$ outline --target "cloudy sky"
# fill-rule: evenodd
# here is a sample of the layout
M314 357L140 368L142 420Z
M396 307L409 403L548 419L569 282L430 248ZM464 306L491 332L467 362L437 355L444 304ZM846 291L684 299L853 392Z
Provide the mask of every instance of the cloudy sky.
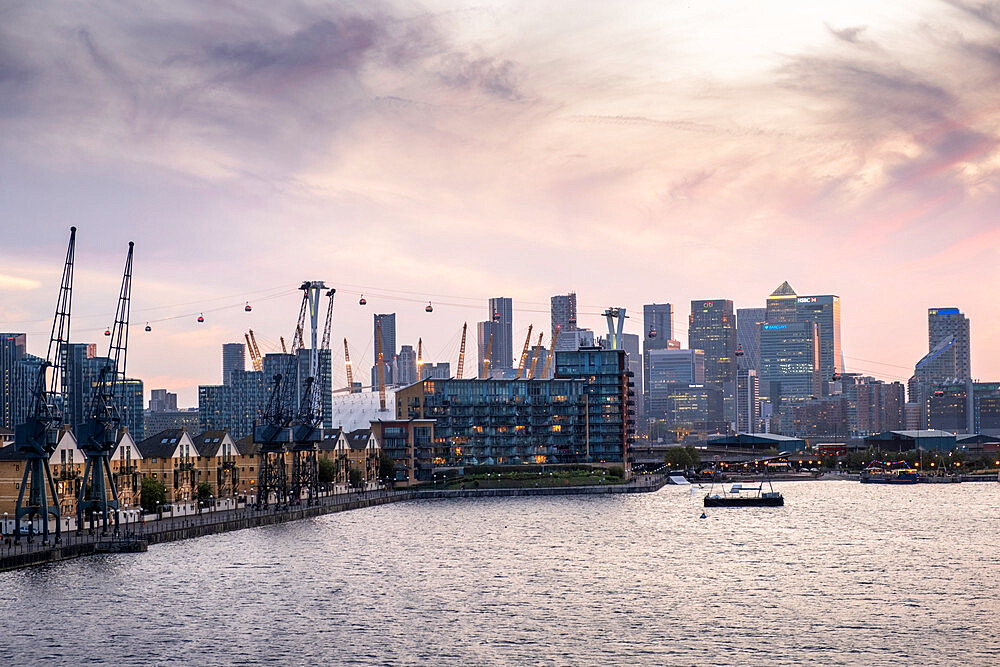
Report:
M268 349L293 331L301 280L321 279L339 289L333 339L349 338L357 366L371 366L371 312L397 312L400 344L424 340L426 358L456 363L461 324L486 318L486 298L505 294L515 299L515 331L548 326L548 296L576 290L583 325L602 330L602 308L668 301L677 305L677 337L685 342L690 299L731 298L738 307L758 306L785 279L801 294L840 294L847 369L904 379L927 348L926 308L957 305L972 321L974 376L1000 380L1000 319L994 294L1000 258L1000 4L972 1L704 2L260 2L80 3L13 0L0 4L0 330L29 332L30 351L43 354L70 224L79 227L73 339L105 345L128 240L136 242L133 323L128 373L179 393L182 405L196 405L197 385L220 381L220 343L237 340L252 326ZM343 381L341 349L335 345L337 376Z

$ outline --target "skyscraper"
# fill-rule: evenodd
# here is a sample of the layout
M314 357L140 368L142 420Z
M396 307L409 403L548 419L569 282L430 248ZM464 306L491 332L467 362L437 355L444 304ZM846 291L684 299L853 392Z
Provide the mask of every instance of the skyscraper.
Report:
M796 322L796 305L797 295L794 290L786 280L777 288L772 293L766 301L766 321L770 324L778 324Z
M766 308L742 308L737 310L737 342L744 355L737 358L738 369L754 369L759 375L760 367L760 325L766 321Z
M245 370L245 347L243 343L224 343L222 347L222 374L223 384L229 384L229 376L233 370Z
M928 308L928 326L929 350L933 350L938 344L951 338L955 339L954 347L955 353L954 371L948 373L949 377L961 380L971 380L970 336L970 322L957 308Z
M405 386L412 384L418 380L417 373L417 357L416 352L411 345L403 345L396 359L397 375L396 383Z
M645 417L650 410L649 399L650 388L648 379L650 375L649 360L651 350L671 349L674 335L673 308L671 303L654 304L643 305L643 314L642 373L636 385L642 387L641 416Z
M557 328L562 332L571 331L577 329L577 302L575 293L568 293L570 294L552 296L550 300L551 304L551 323L550 340L554 338ZM560 346L555 349L562 349Z
M669 347L668 342L674 338L673 313L672 303L643 305L643 338L645 349L665 349Z
M750 433L757 433L760 416L759 387L759 379L754 368L745 368L737 370L737 398L736 402L737 424L737 432Z
M816 323L819 343L819 366L821 381L821 391L824 396L829 393L827 389L835 374L843 374L840 317L840 298L834 295L796 297L796 321Z
M705 357L705 383L717 387L722 391L723 401L723 421L735 422L735 407L736 377L737 366L735 353L737 344L736 325L732 301L723 299L693 300L691 304L691 314L689 320L689 348L703 350Z
M494 355L493 351L498 337L497 330L500 326L495 322L491 320L489 321L483 321L478 323L478 360L477 377L489 377L483 373L486 369L485 361L487 357L487 351L490 355L489 376L493 375L493 361Z
M373 352L372 385L373 391L378 391L378 381L377 370L379 340L380 338L383 357L386 385L393 384L394 380L391 372L393 360L396 354L396 334L395 313L388 314L374 314L373 319Z
M0 337L0 426L13 430L17 424L20 411L15 408L19 395L24 392L20 384L18 367L25 356L26 342L26 333L2 333Z
M798 296L786 280L767 298L766 323L770 325L787 324L799 322L808 322L816 324L819 365L818 369L821 385L817 396L828 394L829 383L833 382L834 375L843 373L843 360L841 344L840 309L840 298L834 295Z
M775 324L767 323L762 325L760 342L761 352L761 394L767 397L777 409L782 401L798 401L820 396L821 380L819 360L819 345L817 324L810 322L795 322Z
M511 369L513 364L512 313L512 299L507 297L498 297L489 299L489 314L493 322L497 325L494 329L494 337L491 361L491 368L502 369Z

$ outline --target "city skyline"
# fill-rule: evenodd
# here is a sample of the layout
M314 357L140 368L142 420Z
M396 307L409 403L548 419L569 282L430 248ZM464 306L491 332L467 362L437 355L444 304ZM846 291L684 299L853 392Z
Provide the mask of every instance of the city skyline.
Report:
M955 306L972 322L972 376L1000 378L992 342L1000 337L1000 313L992 306L989 273L998 256L997 138L1000 134L990 45L998 33L996 18L962 2L864 3L682 6L516 8L506 4L330 7L302 3L250 12L191 4L106 12L75 5L24 5L5 14L0 91L0 210L7 232L0 254L0 330L28 333L29 352L43 354L68 226L80 227L72 341L103 345L128 240L136 240L134 304L128 375L178 393L181 405L194 405L198 385L218 381L220 343L239 342L252 326L266 345L293 333L298 281L317 278L338 289L333 341L349 338L358 368L368 367L371 312L397 312L399 342L424 341L425 359L455 364L462 321L474 328L486 299L499 293L514 299L514 343L519 346L528 324L547 329L550 296L577 292L580 326L603 332L600 311L612 305L629 309L626 331L640 335L643 304L674 303L677 340L686 341L686 303L727 298L738 308L757 308L786 279L802 294L839 294L846 370L904 380L927 350L926 311Z

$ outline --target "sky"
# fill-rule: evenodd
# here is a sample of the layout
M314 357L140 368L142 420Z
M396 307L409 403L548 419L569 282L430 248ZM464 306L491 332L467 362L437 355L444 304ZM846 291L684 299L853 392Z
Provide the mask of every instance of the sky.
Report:
M152 387L177 391L180 405L196 406L198 385L221 382L221 346L253 327L267 353L293 334L303 280L323 280L337 291L333 329L334 384L344 384L342 338L348 338L356 368L370 368L373 312L397 312L398 344L423 344L426 360L456 363L462 323L486 319L489 296L513 297L516 349L530 324L547 331L549 296L576 291L581 325L604 331L603 309L624 306L631 315L625 330L640 334L642 303L675 303L677 336L685 344L690 299L732 299L737 307L758 307L786 279L799 293L840 295L846 369L900 381L927 350L927 307L955 306L971 319L973 376L1000 380L1000 318L994 296L1000 256L1000 4L971 1L705 2L257 2L83 3L10 0L0 10L0 330L27 332L29 352L44 355L70 226L78 230L72 340L106 346L128 242L136 242L128 373Z

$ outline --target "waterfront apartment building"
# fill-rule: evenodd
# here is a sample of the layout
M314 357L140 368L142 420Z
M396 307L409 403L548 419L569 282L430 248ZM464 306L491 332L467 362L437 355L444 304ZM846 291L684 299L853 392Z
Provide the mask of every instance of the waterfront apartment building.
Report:
M588 463L587 400L582 379L526 380L452 380L427 380L398 391L396 395L397 419L434 419L434 449L416 452L412 468L417 479L429 479L433 467L456 467L468 465L517 465L523 463ZM395 459L401 459L391 440L383 439L383 448Z
M78 497L80 492L86 456L79 448L72 430L65 426L60 429L56 447L48 459L56 489L56 498L63 518L75 518ZM130 434L123 428L117 434L115 447L109 459L112 477L118 492L117 499L122 509L139 505L140 473L142 458ZM14 515L26 462L14 444L10 443L0 448L0 512Z
M565 464L583 463L628 465L629 448L634 439L634 413L631 383L624 350L587 349L556 353L556 378L551 380L486 380L425 380L396 392L396 419L434 419L434 437L423 450L418 446L410 459L401 436L387 432L379 439L384 450L397 461L398 469L414 479L427 480L435 468L473 465L516 465L526 463Z
M215 499L232 498L237 495L240 479L238 461L239 453L236 443L227 430L204 431L192 437L192 442L197 450L195 495L197 495L197 485L204 482L211 486L211 494Z
M167 503L188 502L196 497L198 478L196 463L200 455L190 434L185 429L162 431L137 443L137 448L142 457L142 476L154 478L165 486L167 498Z
M448 461L469 456L464 442L452 443L445 438L438 438L435 433L435 419L419 419L372 420L370 428L377 439L381 448L395 463L395 477L392 483L398 486L408 486L418 482L431 481L435 467L449 467ZM483 382L479 380L452 380L448 381L426 380L402 390L408 397L414 395L414 387L420 387L429 383L435 385L441 382Z
M928 308L928 330L929 350L933 350L936 346L945 341L954 339L954 367L946 370L945 374L949 377L961 380L971 379L970 332L970 324L968 319L958 308L951 307L947 308Z
M736 364L736 348L737 344L736 321L732 301L723 299L693 300L691 304L691 314L689 320L689 349L699 349L704 351L705 365L705 383L717 387L722 391L723 401L723 412L722 417L724 421L735 422Z

